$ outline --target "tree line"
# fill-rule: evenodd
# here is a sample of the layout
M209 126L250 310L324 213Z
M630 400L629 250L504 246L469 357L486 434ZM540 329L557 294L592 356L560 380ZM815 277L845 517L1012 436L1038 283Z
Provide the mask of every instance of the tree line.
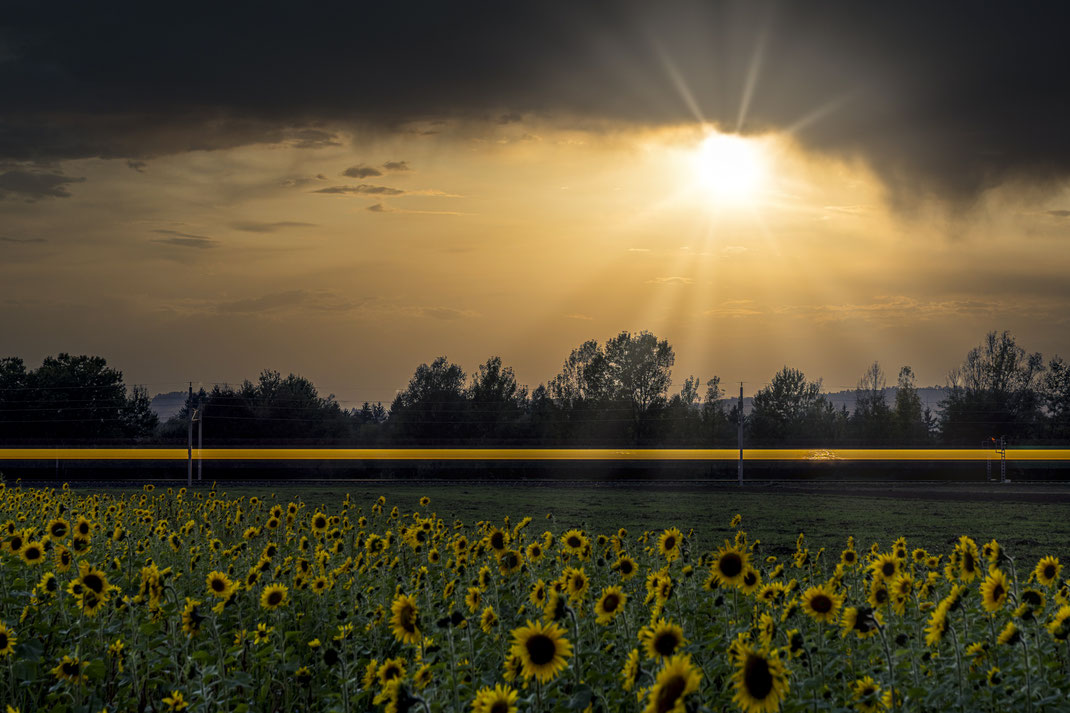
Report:
M332 396L322 396L308 378L269 370L237 386L219 385L196 392L175 416L160 423L143 387L126 388L120 371L110 368L102 357L61 354L30 370L17 356L0 359L0 443L7 445L86 443L185 444L190 410L202 418L207 445L270 444L393 446L732 447L736 444L740 404L727 398L719 378L686 377L677 392L670 393L675 354L670 344L648 332L623 332L601 344L593 339L572 350L557 376L531 390L517 382L514 370L497 357L489 358L470 375L444 356L419 366L391 404L369 403L346 410ZM754 397L743 421L747 446L978 446L987 438L1004 436L1011 445L1070 443L1070 368L1059 355L1045 363L1040 353L1027 353L1009 332L991 332L948 374L946 397L936 414L922 406L911 367L900 367L892 390L882 366L875 361L858 379L854 410L833 407L819 380L809 380L802 371L785 366Z

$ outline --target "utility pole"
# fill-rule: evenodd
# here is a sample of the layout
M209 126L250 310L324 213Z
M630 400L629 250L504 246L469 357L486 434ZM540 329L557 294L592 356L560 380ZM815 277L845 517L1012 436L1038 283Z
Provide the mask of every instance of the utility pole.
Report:
M189 385L187 408L188 422L187 437L188 454L187 461L187 487L192 490L192 440L193 418L193 402L192 381Z
M738 443L739 449L738 472L738 484L742 487L743 481L743 427L744 423L743 410L743 382L740 382L740 393L738 407Z
M197 480L200 482L203 478L203 427L205 407L202 403L198 408L197 414L198 428L198 459Z
M1001 464L1000 483L1006 483L1006 441L1005 436L1001 436L999 444L1001 459Z

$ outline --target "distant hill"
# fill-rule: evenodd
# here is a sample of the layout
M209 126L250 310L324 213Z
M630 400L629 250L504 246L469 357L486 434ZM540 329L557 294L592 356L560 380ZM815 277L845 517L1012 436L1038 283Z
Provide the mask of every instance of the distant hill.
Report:
M156 394L151 400L150 405L150 409L155 412L162 422L167 420L181 411L185 403L187 396L187 392L183 391L175 391L173 392Z
M947 396L947 387L932 386L934 387L919 387L917 391L922 403L922 409L929 408L935 416L941 412L940 404ZM853 413L856 400L856 392L852 390L823 393L838 411L845 405L849 413ZM885 400L890 406L894 404L897 391L896 387L885 388ZM743 401L744 413L748 414L752 409L753 397L745 397ZM726 402L726 411L734 408L739 398L728 398Z

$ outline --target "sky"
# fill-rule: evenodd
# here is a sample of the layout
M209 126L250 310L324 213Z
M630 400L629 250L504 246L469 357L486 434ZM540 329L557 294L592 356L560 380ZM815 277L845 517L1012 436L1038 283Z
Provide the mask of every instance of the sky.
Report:
M682 2L411 3L403 7L270 4L89 6L16 3L0 24L0 352L34 364L57 352L100 354L151 393L255 377L263 368L302 374L346 404L392 399L420 364L443 354L469 372L496 354L531 388L555 376L572 348L644 329L670 341L677 353L673 379L719 377L752 393L788 364L834 390L852 387L875 359L893 379L900 366L912 365L919 384L939 384L988 331L1010 329L1026 350L1068 356L1070 292L1070 98L1062 36L1066 11L1039 4Z

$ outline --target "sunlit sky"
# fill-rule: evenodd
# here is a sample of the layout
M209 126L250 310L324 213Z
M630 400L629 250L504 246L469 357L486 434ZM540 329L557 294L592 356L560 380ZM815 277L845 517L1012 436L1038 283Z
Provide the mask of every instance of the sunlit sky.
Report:
M649 330L675 346L674 382L691 375L745 383L750 394L787 363L834 390L853 387L869 364L879 359L892 380L900 365L912 365L920 384L944 384L946 374L987 331L1010 329L1027 350L1068 356L1070 197L1061 169L1027 164L1000 173L966 163L960 170L985 172L984 185L962 189L926 172L926 161L888 166L895 147L833 146L806 133L852 111L820 93L794 107L796 121L750 120L760 112L760 89L784 81L758 50L777 36L747 30L730 113L703 109L701 67L662 63L658 96L675 107L660 117L616 110L616 95L605 97L605 112L568 102L534 109L508 99L494 113L437 111L434 106L385 123L331 117L276 120L278 129L220 142L200 118L163 143L157 135L126 148L24 151L0 140L0 353L35 363L58 351L99 354L152 393L179 389L182 383L238 382L266 368L302 374L345 402L390 400L419 364L444 354L470 372L489 356L500 355L530 387L554 377L570 350L588 339L605 340L623 330ZM1 118L9 136L43 111L28 94L24 106ZM7 34L0 42L0 69L31 56ZM125 106L100 120L126 126L135 109ZM59 119L56 124L74 133L80 120ZM905 138L904 153L919 148Z

